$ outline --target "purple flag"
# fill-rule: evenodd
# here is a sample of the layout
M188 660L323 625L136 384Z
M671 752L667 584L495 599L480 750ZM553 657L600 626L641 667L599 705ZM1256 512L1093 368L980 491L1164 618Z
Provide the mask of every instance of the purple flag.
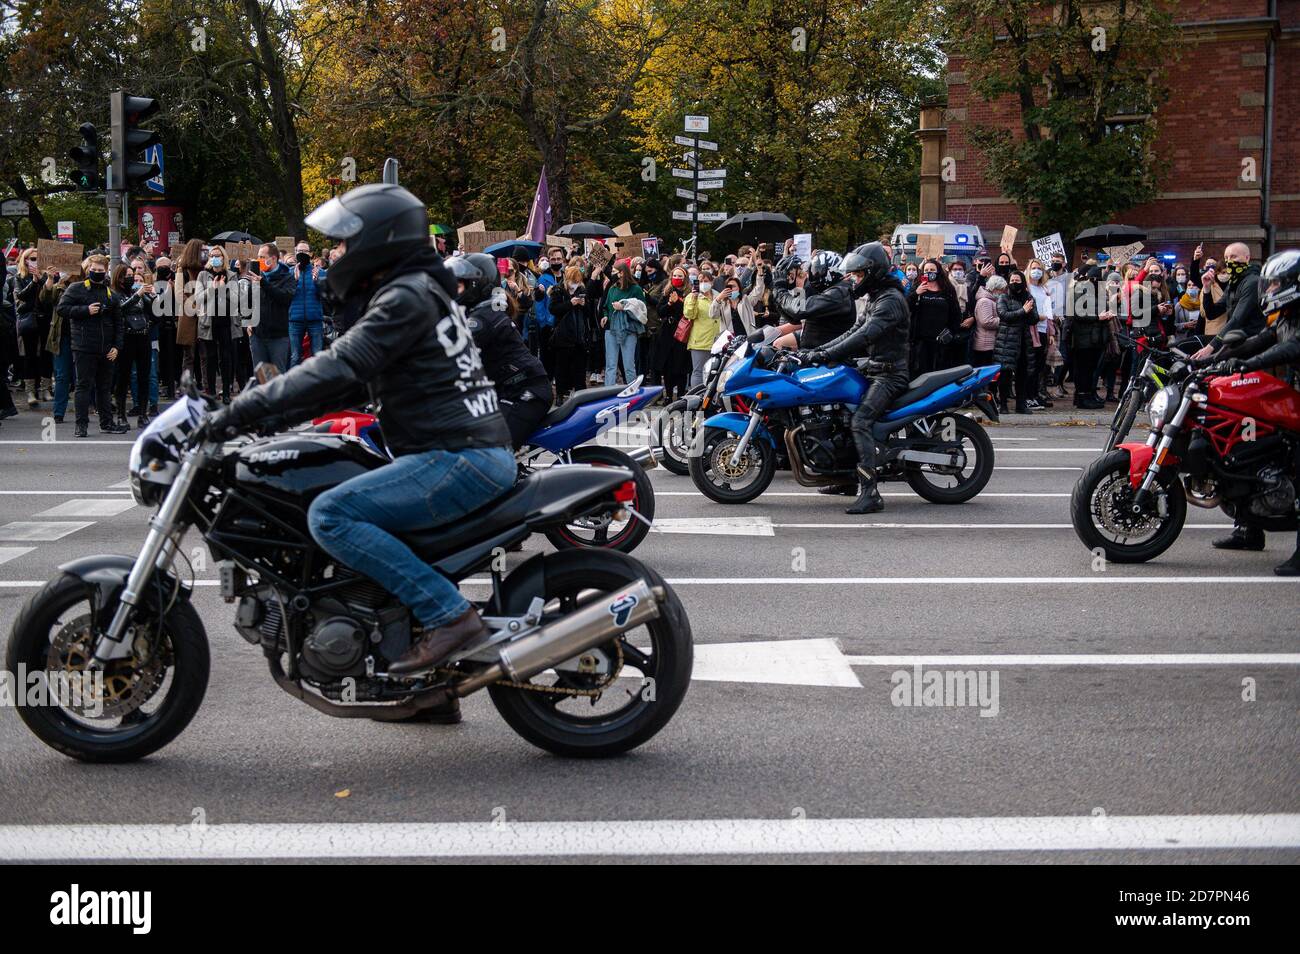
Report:
M544 165L541 171L538 185L525 232L525 237L533 241L544 243L547 234L551 227L551 207L546 169Z

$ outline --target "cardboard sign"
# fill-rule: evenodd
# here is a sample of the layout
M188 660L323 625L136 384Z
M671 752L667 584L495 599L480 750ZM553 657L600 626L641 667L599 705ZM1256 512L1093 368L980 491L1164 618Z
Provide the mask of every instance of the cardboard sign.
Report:
M65 272L80 274L81 260L85 257L83 245L55 240L38 239L37 245L38 257L38 267L42 270L53 267Z
M295 242L292 236L277 236L275 239L275 244L281 255L292 257L294 249Z
M228 261L232 262L237 260L246 263L256 260L258 246L251 242L226 242L224 246Z
M1109 265L1113 268L1119 269L1129 262L1144 246L1142 242L1135 242L1128 245L1104 248L1104 251L1110 256Z
M547 249L554 248L559 248L568 256L573 240L568 238L552 235L545 235L545 244Z
M593 266L597 268L601 267L610 257L610 253L603 241L596 239L586 239L584 242L584 255Z
M651 238L648 233L621 235L608 241L614 246L613 252L617 258L630 258L642 255L643 244L646 239Z
M463 248L465 240L465 235L472 232L482 232L486 230L486 225L484 220L479 220L457 229L457 248Z
M1032 244L1034 257L1045 264L1049 263L1053 254L1065 255L1065 247L1060 232L1034 240Z
M614 227L613 232L614 230L616 236L631 236L635 234L631 221L629 221Z
M478 252L482 252L488 247L499 242L512 240L518 237L516 232L507 230L500 230L496 231L483 231L465 232L461 239L460 249L467 254Z
M944 236L940 234L919 234L917 238L916 249L917 256L923 259L941 259L944 253Z
M1001 251L1010 254L1012 251L1018 231L1016 227L1008 225L1004 227L999 247Z
M184 245L180 243L172 243L170 246L168 256L174 264L180 256L184 249Z

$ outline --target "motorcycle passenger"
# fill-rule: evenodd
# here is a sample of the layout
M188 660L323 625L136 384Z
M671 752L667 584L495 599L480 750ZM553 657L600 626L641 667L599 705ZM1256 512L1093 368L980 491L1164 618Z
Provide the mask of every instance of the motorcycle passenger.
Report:
M1222 369L1229 374L1263 370L1283 366L1289 367L1291 386L1300 389L1300 250L1287 250L1271 256L1265 264L1259 279L1259 306L1267 317L1265 329L1225 352L1228 357ZM1259 550L1264 548L1264 530L1257 528L1246 528L1238 526L1230 539L1238 538L1243 545L1225 548ZM1273 569L1278 576L1300 576L1300 528L1298 528L1296 550L1289 560ZM1300 482L1300 445L1297 444L1293 480ZM1295 504L1297 519L1300 520L1300 495Z
M551 407L553 396L551 383L542 362L531 353L507 311L505 297L500 291L500 277L495 260L484 252L452 258L446 265L458 282L457 301L467 309L467 322L481 356L488 377L493 381L510 434L513 447L518 448L534 433Z
M844 273L841 258L836 252L823 250L815 253L805 269L793 281L790 277L799 264L796 256L789 255L776 265L773 296L786 321L800 324L799 329L782 334L774 343L776 348L812 350L847 332L853 324L855 316L854 300L849 283L843 281Z
M388 588L409 608L419 628L408 651L388 667L389 674L424 672L462 645L486 632L483 620L452 583L413 553L397 534L450 524L507 492L518 476L509 432L469 329L451 302L457 283L430 242L426 206L406 189L392 184L367 184L328 201L306 218L306 225L339 242L344 252L327 272L327 284L340 301L365 303L356 323L328 349L258 387L247 389L210 421L213 434L263 421L291 424L327 411L367 401L374 404L395 461L342 483L318 496L308 511L308 524L317 542L336 559Z
M858 247L844 258L845 285L850 291L852 301L868 295L866 310L844 334L812 351L807 357L813 365L870 356L880 369L873 371L869 389L852 416L851 427L859 458L857 473L859 479L857 500L844 512L851 514L867 514L881 511L885 507L877 489L877 448L871 426L908 387L908 349L910 314L902 286L892 275L890 253L880 242L872 242Z

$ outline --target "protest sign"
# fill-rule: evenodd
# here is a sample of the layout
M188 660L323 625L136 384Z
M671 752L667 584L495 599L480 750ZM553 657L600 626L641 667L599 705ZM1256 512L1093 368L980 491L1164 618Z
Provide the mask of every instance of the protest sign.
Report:
M999 247L1001 251L1010 254L1012 251L1018 232L1018 228L1008 225L1004 227Z
M944 253L944 236L940 234L921 234L917 236L916 253L919 258L926 259L941 259Z
M295 242L292 236L277 236L275 239L275 244L281 256L293 256Z
M660 257L659 246L659 239L656 237L647 237L642 240L642 257L646 259L656 259Z
M1065 255L1065 247L1060 232L1034 240L1032 244L1034 257L1044 263L1049 263L1053 254Z
M1121 268L1131 260L1144 246L1141 241L1122 246L1107 247L1103 250L1110 256L1109 265L1114 268Z
M793 236L795 253L801 261L808 262L812 256L812 233L798 233Z
M495 230L493 231L486 231L466 232L462 237L461 250L467 253L482 252L488 247L499 242L508 241L517 238L517 233L511 230Z
M486 229L485 220L479 220L457 229L457 248L463 248L465 243L465 235L474 232L484 232Z
M53 267L65 272L79 274L81 261L84 257L84 246L80 244L46 239L37 239L38 267L42 270Z

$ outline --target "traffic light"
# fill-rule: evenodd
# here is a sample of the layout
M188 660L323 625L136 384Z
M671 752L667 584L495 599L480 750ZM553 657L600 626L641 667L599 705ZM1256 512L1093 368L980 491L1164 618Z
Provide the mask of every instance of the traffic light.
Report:
M96 192L103 188L103 182L100 171L101 156L98 132L92 123L83 123L78 129L84 144L73 148L67 154L76 162L77 172L72 176L78 192Z
M157 163L139 161L144 150L161 142L161 137L157 132L139 128L138 123L159 111L159 103L153 98L128 95L123 89L111 94L111 158L112 186L114 190L130 192L159 173Z

